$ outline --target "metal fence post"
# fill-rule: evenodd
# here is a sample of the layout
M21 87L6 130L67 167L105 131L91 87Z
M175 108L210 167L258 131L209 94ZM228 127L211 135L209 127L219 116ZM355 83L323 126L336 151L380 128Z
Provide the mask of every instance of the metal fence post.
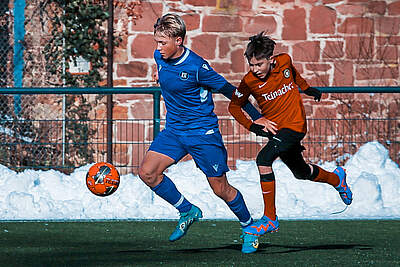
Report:
M17 0L14 4L14 58L13 56L14 64L14 86L19 87L23 86L23 77L24 59L23 57L25 33L25 9L26 3L25 5L25 0ZM14 112L17 117L19 117L21 110L21 95L14 95Z
M108 20L107 52L107 87L112 88L113 86L113 52L114 48L113 41L113 34L114 28L113 30L114 11L113 0L108 0L108 11L109 15ZM113 148L112 144L113 136L113 120L112 122L113 116L113 94L107 95L107 162L113 164Z
M160 104L161 92L159 91L157 91L153 93L153 139L157 136L160 131Z
M113 123L112 119L113 117L112 113L113 105L113 99L112 94L108 95L107 96L107 162L112 164L113 162L113 152L112 148L113 130Z

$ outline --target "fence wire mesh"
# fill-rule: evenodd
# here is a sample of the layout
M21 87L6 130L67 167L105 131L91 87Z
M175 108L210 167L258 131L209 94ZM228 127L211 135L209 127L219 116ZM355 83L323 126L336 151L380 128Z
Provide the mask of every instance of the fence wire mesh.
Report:
M0 94L0 134L1 138L0 163L9 166L51 166L62 168L92 161L92 150L83 144L88 144L88 137L94 129L90 128L87 122L89 113L95 113L95 109L104 102L102 95L94 96L72 95L54 95L18 94L10 95ZM45 46L51 41L54 22L63 11L61 5L69 3L64 1L32 0L0 0L0 87L63 87L65 82L61 76L50 72L49 67L54 66L55 62L46 58ZM100 79L106 80L106 73L102 70ZM97 118L92 114L91 118Z
M46 65L53 63L45 61L43 50L44 44L50 39L49 23L52 19L48 11L50 5L50 1L41 0L9 1L2 0L0 6L0 69L1 87L27 87L62 86L61 81L56 78L59 82L54 82L54 78L46 70ZM0 113L13 117L26 118L28 112L32 118L32 112L40 116L40 109L33 110L37 103L43 102L34 95L15 95L11 97L0 96ZM53 110L46 110L46 115L53 116L49 113Z
M27 103L26 99L35 101L31 104L23 105L18 114L15 110L15 95L1 95L3 109L0 118L0 164L15 168L44 168L69 169L98 160L106 161L101 155L105 155L106 139L106 120L97 120L95 113L104 108L104 104L98 103L99 96L87 95L20 95L21 103Z
M12 19L7 1L2 0L0 3L0 86L4 87L12 84L12 68L10 63L12 59L12 35L11 37L12 31Z
M61 118L63 95L36 95L37 103L26 115L24 119L5 116L0 117L0 164L19 171L29 168L36 169L57 169L67 173L80 166L106 160L107 136L107 120L103 118L97 119L93 117L83 119ZM380 119L344 119L324 118L322 119L308 119L309 131L303 143L306 148L304 155L306 159L316 164L329 161L342 165L366 142L377 141L386 147L391 159L400 165L400 118ZM153 140L154 119L113 119L112 157L113 163L122 174L131 173L136 173L145 153ZM220 119L220 128L228 154L228 166L235 169L237 160L254 160L266 140L249 132L232 119ZM88 114L102 113L101 104L88 110ZM96 99L95 95L84 95L84 99ZM77 101L83 101L77 96L66 96ZM50 114L60 114L57 116L44 116L46 110ZM8 102L12 102L12 96L7 96ZM161 120L161 130L164 126L164 120ZM47 103L52 98L52 104ZM40 106L42 111L36 111ZM184 159L190 159L190 155Z

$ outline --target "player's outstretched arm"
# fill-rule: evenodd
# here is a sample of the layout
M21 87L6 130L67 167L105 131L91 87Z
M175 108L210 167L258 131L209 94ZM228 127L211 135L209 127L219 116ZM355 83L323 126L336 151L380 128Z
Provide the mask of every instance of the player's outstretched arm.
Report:
M243 106L242 107L242 108L252 119L254 121L262 117L261 113L247 100ZM222 88L217 91L221 93L229 99L231 100L232 98L232 96L236 89L233 85L228 82L222 87Z
M198 78L199 84L208 88L212 90L212 92L217 92L221 93L229 99L232 99L233 92L236 92L236 87L231 84L224 78L219 74L215 72L207 62L204 62L198 70ZM249 101L242 103L242 107L245 112L248 113L252 120L256 120L262 117L262 116L258 111Z

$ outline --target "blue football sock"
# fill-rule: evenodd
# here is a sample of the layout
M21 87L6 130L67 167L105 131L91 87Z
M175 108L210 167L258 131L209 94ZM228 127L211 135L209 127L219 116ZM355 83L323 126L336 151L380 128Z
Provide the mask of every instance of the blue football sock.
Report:
M248 210L243 198L242 194L237 189L237 194L235 198L230 202L226 202L229 207L238 218L242 227L245 227L251 224L253 221Z
M184 212L188 212L191 208L192 204L188 201L184 197L177 189L174 183L165 174L160 184L152 188L151 187L152 191L172 205L176 208L177 208L180 213Z

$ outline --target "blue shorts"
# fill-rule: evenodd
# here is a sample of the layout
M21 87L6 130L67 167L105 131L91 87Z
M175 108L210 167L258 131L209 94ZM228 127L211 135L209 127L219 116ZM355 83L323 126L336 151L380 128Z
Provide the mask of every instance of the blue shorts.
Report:
M175 132L165 129L158 134L158 135L152 143L149 150L154 151L169 156L177 162L190 153L198 168L200 168L207 177L218 177L229 171L227 164L227 152L222 139L221 133L217 130L210 134L194 135L178 135L173 133Z

